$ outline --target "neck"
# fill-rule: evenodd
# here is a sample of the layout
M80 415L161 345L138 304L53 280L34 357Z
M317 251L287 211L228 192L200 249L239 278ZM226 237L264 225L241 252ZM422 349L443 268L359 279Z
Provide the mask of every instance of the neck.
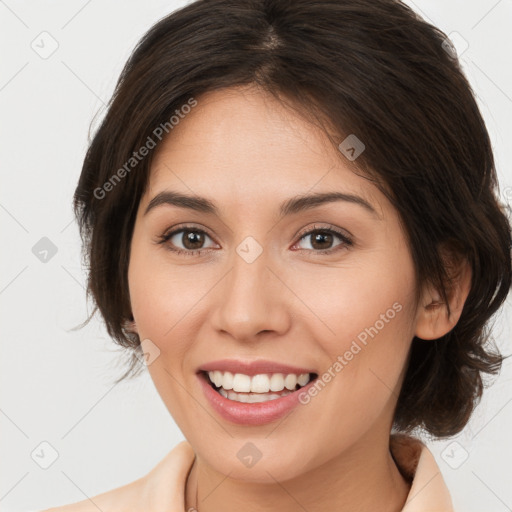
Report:
M339 512L366 511L397 512L403 509L409 490L409 484L404 480L391 455L387 442L380 443L380 449L373 443L369 444L365 441L351 448L319 467L284 482L256 483L233 479L217 472L197 455L187 481L185 501L187 511L208 512L222 512L274 510L282 512L296 512L299 508L311 512L324 512L327 508Z

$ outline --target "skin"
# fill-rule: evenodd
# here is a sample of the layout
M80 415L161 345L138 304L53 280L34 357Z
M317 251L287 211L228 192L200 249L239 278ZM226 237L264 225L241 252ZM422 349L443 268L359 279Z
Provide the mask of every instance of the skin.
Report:
M330 145L324 133L257 88L235 88L207 93L159 146L152 164L149 186L140 203L133 234L128 276L135 332L156 345L161 354L147 366L161 399L197 455L186 485L186 510L193 506L202 512L246 510L307 511L401 510L410 490L389 453L389 437L394 411L413 335L427 340L441 337L456 324L469 290L470 272L464 265L450 296L452 314L449 319L436 291L425 286L419 304L414 303L414 266L396 210L373 184L351 170L344 156ZM211 408L200 387L195 369L209 361L226 358L267 359L315 369L321 376L366 328L370 327L397 302L402 308L307 405L300 405L284 418L261 426L236 425L225 420ZM376 216L357 204L340 201L278 219L278 205L287 199L302 193L346 191L365 198L376 209ZM164 189L207 197L219 207L221 217L162 204L144 215L151 199ZM188 249L183 231L164 244L157 244L158 238L182 222L206 232L202 254L190 256L173 253L168 247ZM350 235L354 244L348 247L335 235L315 249L313 235L300 238L299 234L330 225ZM247 263L235 250L248 235L254 238L264 251L253 263ZM247 441L255 444L263 455L251 469L243 466L236 454ZM338 248L330 254L314 254L323 248Z

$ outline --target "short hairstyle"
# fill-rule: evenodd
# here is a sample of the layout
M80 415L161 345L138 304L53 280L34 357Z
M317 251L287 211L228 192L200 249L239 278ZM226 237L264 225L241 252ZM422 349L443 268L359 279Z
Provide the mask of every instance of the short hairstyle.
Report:
M134 158L139 149L161 139L164 130L172 136L170 118L205 92L240 86L256 86L323 128L335 148L352 133L366 145L357 160L350 161L339 151L340 158L364 177L373 181L392 203L400 217L415 266L417 305L420 287L426 282L435 286L446 304L451 275L442 249L470 262L472 274L471 288L457 325L441 339L427 341L414 337L394 418L394 428L405 433L419 428L436 437L452 436L464 428L481 396L485 374L496 374L504 357L496 350L488 328L490 319L506 299L511 286L511 228L505 205L500 203L494 159L489 136L472 91L447 36L397 0L197 0L161 19L142 37L123 68L106 113L89 144L74 197L74 208L82 240L82 256L88 267L87 295L96 303L87 323L99 308L110 337L130 354L130 366L118 382L141 371L139 336L125 328L132 318L127 277L132 234L139 202L147 187L154 150L144 158Z

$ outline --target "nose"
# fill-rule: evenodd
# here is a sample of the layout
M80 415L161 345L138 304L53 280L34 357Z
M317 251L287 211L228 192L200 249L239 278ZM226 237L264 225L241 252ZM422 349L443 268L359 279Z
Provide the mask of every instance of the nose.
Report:
M286 333L291 324L290 305L293 295L278 276L279 272L278 265L272 265L265 250L251 263L234 251L231 268L219 284L218 288L215 312L212 316L212 323L217 332L227 333L239 341L248 342L259 340L266 333L270 332L277 336Z

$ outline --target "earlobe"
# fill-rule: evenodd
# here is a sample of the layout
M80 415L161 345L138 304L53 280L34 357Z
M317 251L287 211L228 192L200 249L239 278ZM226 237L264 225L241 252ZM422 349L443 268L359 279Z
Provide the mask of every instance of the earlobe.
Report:
M447 292L449 303L450 314L448 314L448 305L441 300L439 292L429 284L425 289L418 307L415 336L421 339L427 340L431 340L440 338L452 330L457 323L460 317L471 287L471 281L472 275L470 263L466 259L462 259L457 267L455 272L451 277Z
M415 337L426 340L437 339L448 333L451 327L448 321L446 304L434 298L430 301L424 301L418 306L419 308L416 326Z

